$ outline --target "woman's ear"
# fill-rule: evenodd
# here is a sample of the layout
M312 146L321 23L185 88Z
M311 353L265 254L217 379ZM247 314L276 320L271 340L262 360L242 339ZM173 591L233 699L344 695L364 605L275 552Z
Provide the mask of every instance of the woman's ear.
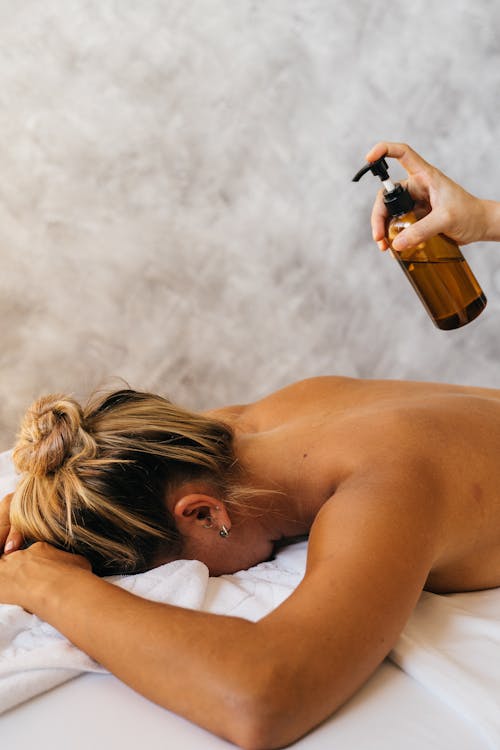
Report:
M215 528L219 529L223 526L230 529L231 523L227 511L223 502L213 496L206 494L192 492L181 496L175 503L173 509L173 513L178 529L183 535L187 535L199 529L206 529Z

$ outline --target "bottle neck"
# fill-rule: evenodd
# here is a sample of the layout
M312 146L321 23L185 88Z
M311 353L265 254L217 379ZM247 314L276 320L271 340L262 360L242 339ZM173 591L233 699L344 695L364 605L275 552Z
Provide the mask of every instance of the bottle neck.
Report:
M393 214L389 216L389 221L395 221L409 223L415 223L417 220L416 216L413 210L401 211L403 212Z
M415 204L408 190L398 183L397 183L392 191L388 192L384 192L383 200L388 212L392 216L399 216L407 213L413 210Z

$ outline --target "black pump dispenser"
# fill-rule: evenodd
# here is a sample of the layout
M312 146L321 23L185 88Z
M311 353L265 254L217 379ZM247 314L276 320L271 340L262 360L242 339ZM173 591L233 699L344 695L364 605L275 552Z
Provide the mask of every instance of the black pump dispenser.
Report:
M356 182L360 180L362 176L370 170L374 176L377 176L383 181L391 180L388 173L388 165L384 157L380 157L380 158L373 162L369 162L357 172L353 179Z
M383 156L377 160L369 163L359 170L352 180L356 182L369 171L375 176L380 178L384 186L384 194L383 199L390 215L395 216L401 215L413 210L415 204L408 190L399 183L392 183L388 171L388 164Z
M386 242L396 260L417 294L435 325L442 330L450 330L467 324L481 313L486 304L486 298L463 255L454 241L440 234L421 242L415 247L406 247L398 251L394 250L392 244L397 235L411 225L417 222L417 218L413 210L415 203L408 190L399 183L394 183L390 180L386 158L382 157L362 167L352 179L356 182L369 171L381 180L384 186L383 199L389 215L386 225Z

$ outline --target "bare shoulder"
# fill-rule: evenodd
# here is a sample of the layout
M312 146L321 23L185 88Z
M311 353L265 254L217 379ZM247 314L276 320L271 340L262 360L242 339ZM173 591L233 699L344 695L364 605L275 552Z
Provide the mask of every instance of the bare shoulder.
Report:
M393 447L394 462L369 461L361 464L341 482L332 496L320 509L311 529L309 549L309 568L311 569L345 550L361 554L371 546L373 554L384 564L385 556L405 550L423 554L430 570L435 560L439 558L444 543L442 532L445 509L435 501L435 474L431 463L416 456L411 456L408 451ZM406 555L399 559L399 568L403 565Z
M294 415L314 404L316 408L320 408L322 404L326 406L331 404L347 388L360 381L356 379L342 376L318 376L297 381L281 388L246 406L245 412L247 416L257 419L262 416L267 416L273 418L277 421L288 421Z
M330 394L334 391L352 384L363 382L359 379L345 376L333 375L322 375L299 380L289 384L277 390L265 397L261 401L272 399L275 400L285 400L291 398L307 397L324 394Z
M331 401L333 394L349 383L355 382L355 379L341 376L318 376L301 380L287 385L252 402L231 405L203 411L205 416L223 420L246 431L257 431L268 428L274 422L278 423L288 419L293 415L311 403L317 404L321 400L327 399Z

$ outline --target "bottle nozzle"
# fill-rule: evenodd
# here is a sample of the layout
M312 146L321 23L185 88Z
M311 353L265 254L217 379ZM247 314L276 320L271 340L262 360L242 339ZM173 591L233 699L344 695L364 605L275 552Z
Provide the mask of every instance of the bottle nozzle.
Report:
M370 171L371 171L373 175L379 177L383 182L390 181L387 162L383 156L375 161L367 163L364 167L359 170L353 178L353 181L359 181L363 175ZM392 189L394 189L393 185Z

